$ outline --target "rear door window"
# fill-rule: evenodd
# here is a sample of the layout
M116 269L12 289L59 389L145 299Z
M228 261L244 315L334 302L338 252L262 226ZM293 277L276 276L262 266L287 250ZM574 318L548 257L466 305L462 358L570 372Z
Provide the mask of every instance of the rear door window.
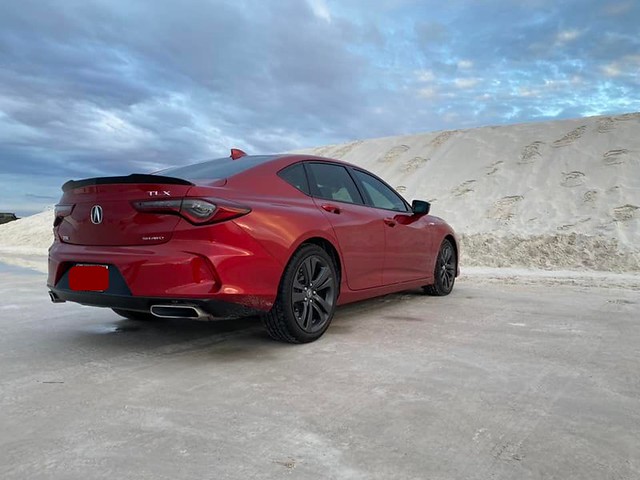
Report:
M364 204L363 199L354 181L345 167L338 165L326 163L308 163L307 166L310 178L310 182L311 192L313 196L325 199L356 204Z
M306 194L309 195L310 191L304 167L302 163L298 163L281 170L278 174L281 178L294 187Z

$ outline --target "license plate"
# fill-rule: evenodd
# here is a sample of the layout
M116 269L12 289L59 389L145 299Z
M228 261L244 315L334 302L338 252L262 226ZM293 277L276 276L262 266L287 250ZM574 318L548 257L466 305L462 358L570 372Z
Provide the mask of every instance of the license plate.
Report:
M75 265L70 269L68 278L70 289L76 291L96 291L101 292L106 291L109 287L109 267L105 265Z

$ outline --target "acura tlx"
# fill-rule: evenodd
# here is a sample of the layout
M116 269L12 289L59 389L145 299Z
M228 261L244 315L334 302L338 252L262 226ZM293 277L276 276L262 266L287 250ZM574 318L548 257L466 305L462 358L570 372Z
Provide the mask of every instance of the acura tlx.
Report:
M458 273L459 245L454 231L444 220L429 214L430 203L416 199L411 204L377 176L357 166L336 160L306 155L248 155L234 148L230 157L168 169L152 174L92 178L64 183L62 199L55 208L54 241L49 250L48 288L52 301L111 308L125 318L139 320L163 318L214 319L259 315L273 339L300 344L318 339L328 328L338 305L399 291L419 288L436 297L451 293Z

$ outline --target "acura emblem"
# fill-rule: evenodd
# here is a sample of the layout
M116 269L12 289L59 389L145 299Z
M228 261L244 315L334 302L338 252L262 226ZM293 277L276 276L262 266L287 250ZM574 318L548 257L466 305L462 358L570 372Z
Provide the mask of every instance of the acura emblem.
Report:
M103 220L103 210L101 206L97 205L96 205L92 207L91 212L91 222L94 224L101 224Z

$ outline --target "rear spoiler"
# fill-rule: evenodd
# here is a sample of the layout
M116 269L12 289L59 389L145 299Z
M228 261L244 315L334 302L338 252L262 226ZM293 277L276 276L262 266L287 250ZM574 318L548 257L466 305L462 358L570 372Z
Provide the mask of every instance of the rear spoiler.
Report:
M89 186L109 184L133 184L137 183L148 184L163 184L186 185L194 185L193 183L183 179L158 175L146 174L132 174L128 176L99 177L80 180L70 180L63 184L62 191L67 192L74 189Z

